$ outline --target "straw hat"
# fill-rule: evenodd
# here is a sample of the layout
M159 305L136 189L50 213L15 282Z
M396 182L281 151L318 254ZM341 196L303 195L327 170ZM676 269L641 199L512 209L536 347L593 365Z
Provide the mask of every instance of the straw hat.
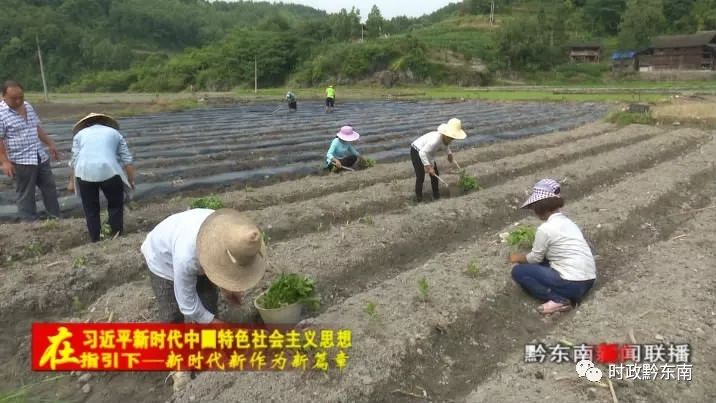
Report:
M200 228L197 239L197 254L199 263L209 280L220 288L233 292L244 291L253 287L259 282L265 273L266 265L266 248L259 229L250 219L243 214L233 209L219 209L210 215L203 223Z
M91 113L79 120L73 127L73 134L75 134L79 131L85 128L90 121L99 121L97 122L113 128L119 131L119 125L117 121L109 115L96 113Z
M348 142L352 142L358 140L360 137L359 133L354 131L352 127L350 126L343 126L340 131L336 134L338 138Z
M466 138L466 133L462 129L462 125L460 120L456 118L451 118L446 124L442 124L439 126L437 131L441 134L458 140Z
M560 198L561 188L560 184L556 181L552 179L542 179L533 186L533 190L527 200L522 204L520 208L525 208L536 202L544 199L556 197Z

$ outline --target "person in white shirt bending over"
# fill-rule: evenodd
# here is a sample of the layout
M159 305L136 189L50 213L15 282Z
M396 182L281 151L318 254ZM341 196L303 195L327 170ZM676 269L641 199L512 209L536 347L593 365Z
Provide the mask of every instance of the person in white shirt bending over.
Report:
M510 263L517 263L512 270L512 279L532 296L546 302L537 309L540 313L547 314L569 310L572 302L579 302L592 287L596 278L596 265L590 248L578 226L559 210L564 206L564 199L560 196L561 188L558 182L552 179L543 179L533 186L533 192L521 208L532 209L543 222L537 229L533 246L530 254L511 253L509 257Z
M449 163L454 161L449 145L455 139L461 140L466 138L466 134L462 129L462 125L459 119L454 118L449 120L447 124L441 124L437 130L423 135L414 141L411 145L411 158L413 166L415 170L416 178L415 192L417 202L422 202L422 192L424 179L426 173L430 175L431 185L434 199L436 200L440 198L439 184L436 175L439 176L438 168L434 156L436 151L443 148L447 149Z

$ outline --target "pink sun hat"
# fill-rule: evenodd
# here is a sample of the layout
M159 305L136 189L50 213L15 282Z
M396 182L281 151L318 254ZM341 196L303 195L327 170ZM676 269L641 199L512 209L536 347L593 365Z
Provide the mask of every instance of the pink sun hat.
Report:
M560 198L561 189L560 184L556 181L552 179L542 179L533 186L532 192L528 199L522 204L520 208L525 208L534 203L541 200L554 197Z
M337 137L344 141L351 142L358 140L360 136L358 132L355 132L351 126L343 126L337 134L336 133Z

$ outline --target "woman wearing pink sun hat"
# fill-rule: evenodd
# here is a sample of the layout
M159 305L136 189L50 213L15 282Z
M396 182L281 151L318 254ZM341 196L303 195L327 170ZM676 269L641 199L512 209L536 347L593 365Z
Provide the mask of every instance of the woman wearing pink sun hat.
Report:
M509 257L510 263L517 263L512 269L512 279L532 296L546 302L538 308L539 313L547 314L569 310L572 302L579 302L592 287L596 278L596 265L590 248L578 226L561 212L564 202L562 197L560 184L552 179L542 179L534 185L532 193L526 201L522 204L521 208L530 209L544 222L538 227L530 254L512 253Z
M360 134L353 129L353 127L346 125L341 128L332 142L326 155L324 169L333 169L337 171L345 167L351 168L358 160L363 158L352 143L356 141L360 138Z

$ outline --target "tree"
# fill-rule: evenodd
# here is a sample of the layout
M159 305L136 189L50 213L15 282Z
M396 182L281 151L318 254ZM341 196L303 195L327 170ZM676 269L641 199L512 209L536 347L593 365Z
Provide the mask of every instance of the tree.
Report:
M716 30L716 0L697 0L694 6L692 14L696 21L698 30Z
M664 16L668 24L670 31L680 33L689 32L693 32L696 28L697 23L692 14L692 10L694 6L695 0L670 0L663 2Z
M587 22L592 33L596 35L614 35L618 33L621 16L626 7L626 0L587 0L584 6L584 15Z
M367 17L366 24L368 38L377 38L383 32L383 28L385 21L381 14L379 8L374 4Z
M628 0L627 8L620 24L619 41L620 46L624 49L637 49L645 47L649 45L652 37L663 32L666 25L666 20L663 13L663 4L662 0Z

